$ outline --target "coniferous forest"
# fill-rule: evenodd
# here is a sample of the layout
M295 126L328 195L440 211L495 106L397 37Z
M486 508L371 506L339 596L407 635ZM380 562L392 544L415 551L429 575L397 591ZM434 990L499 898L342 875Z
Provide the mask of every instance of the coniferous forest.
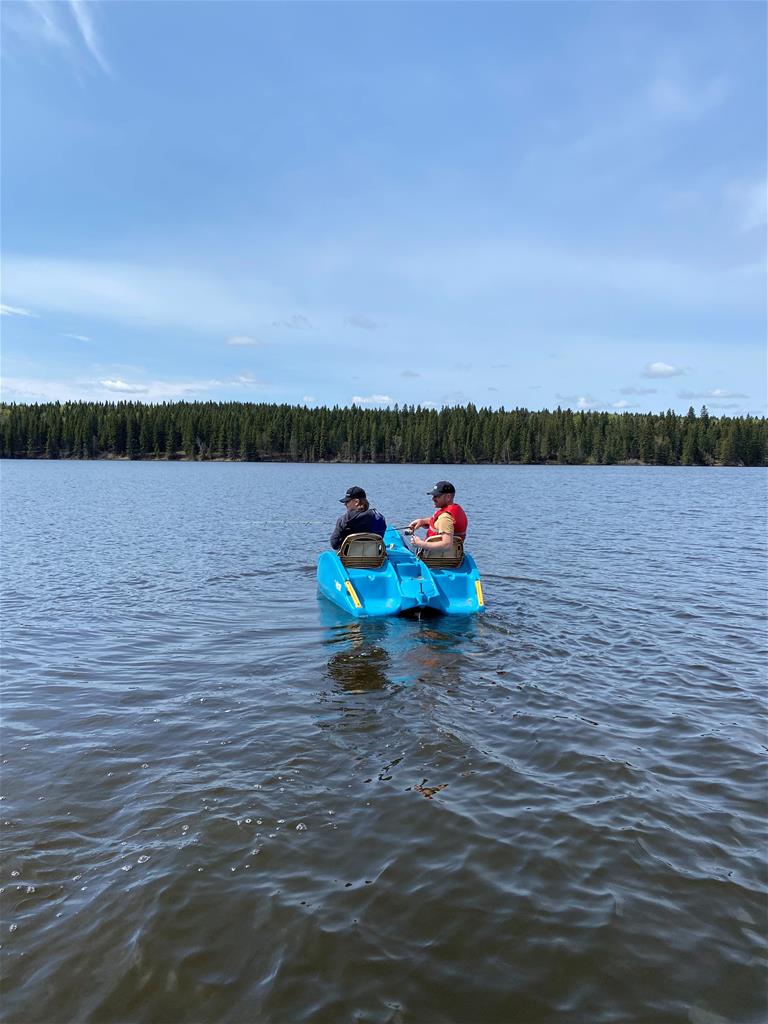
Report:
M564 410L540 411L477 408L472 404L436 410L413 406L369 410L358 407L309 408L304 406L234 402L179 402L156 404L122 401L114 403L78 402L31 404L0 404L0 458L92 459L107 458L145 459L379 463L610 464L765 466L768 462L768 420L764 417L714 417L703 407L699 413L614 413Z

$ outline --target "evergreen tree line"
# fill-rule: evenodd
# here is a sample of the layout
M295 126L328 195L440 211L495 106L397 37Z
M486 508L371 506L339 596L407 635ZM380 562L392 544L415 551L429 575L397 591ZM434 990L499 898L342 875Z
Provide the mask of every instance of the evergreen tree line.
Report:
M182 402L155 404L125 401L115 403L77 402L33 404L0 404L0 458L94 459L99 458L383 463L614 464L765 466L768 462L768 420L764 417L713 417L703 406L698 416L692 407L685 416L674 413L612 413L563 410L545 411L479 409L472 404L435 410L414 406L370 410L357 407L309 408L302 406L232 402Z

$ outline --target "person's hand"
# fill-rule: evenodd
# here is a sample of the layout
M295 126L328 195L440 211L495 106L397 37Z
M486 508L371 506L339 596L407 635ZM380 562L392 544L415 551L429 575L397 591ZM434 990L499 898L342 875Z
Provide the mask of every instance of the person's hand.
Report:
M426 524L423 518L417 518L408 525L408 529L413 530L422 527Z

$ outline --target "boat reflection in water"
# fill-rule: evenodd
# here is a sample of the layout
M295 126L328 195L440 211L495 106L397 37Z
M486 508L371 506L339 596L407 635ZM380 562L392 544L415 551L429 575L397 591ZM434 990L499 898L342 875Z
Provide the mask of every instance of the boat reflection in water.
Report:
M327 662L328 676L333 686L351 694L381 690L390 685L408 685L418 681L432 682L440 679L444 682L457 683L460 679L463 667L471 657L471 649L478 630L478 619L470 617L431 616L420 620L399 618L351 620L323 601L320 621L328 630L324 643L335 649Z

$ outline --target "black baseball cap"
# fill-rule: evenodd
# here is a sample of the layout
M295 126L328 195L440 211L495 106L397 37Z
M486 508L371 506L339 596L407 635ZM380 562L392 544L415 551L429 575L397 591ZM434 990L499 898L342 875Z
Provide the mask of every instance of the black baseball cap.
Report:
M353 486L348 488L345 496L338 500L342 503L346 503L351 500L358 499L363 501L367 501L366 493L363 488L357 486Z
M438 481L428 493L429 495L433 497L444 494L455 494L455 488L453 484L447 481L444 480Z

